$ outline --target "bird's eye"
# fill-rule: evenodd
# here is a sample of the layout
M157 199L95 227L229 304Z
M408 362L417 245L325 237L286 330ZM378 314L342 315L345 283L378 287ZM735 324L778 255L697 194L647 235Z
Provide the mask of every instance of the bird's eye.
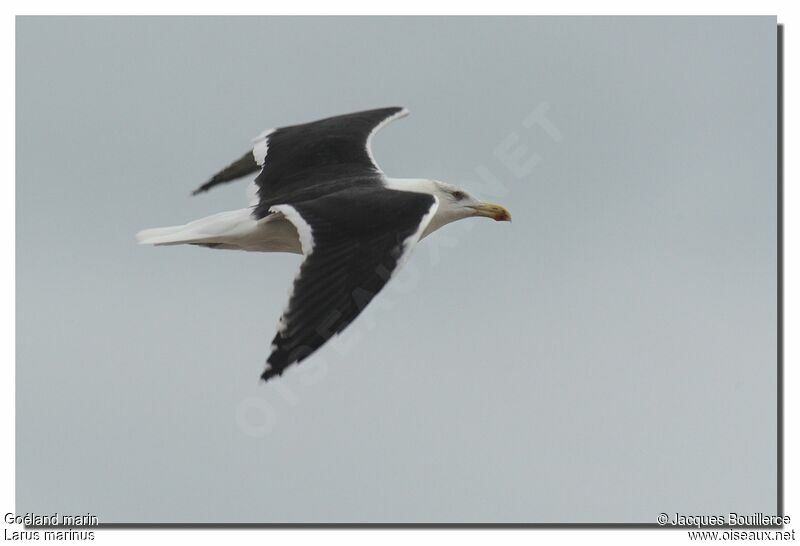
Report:
M457 200L461 200L465 198L466 196L465 192L459 191L455 191L451 194L453 198Z

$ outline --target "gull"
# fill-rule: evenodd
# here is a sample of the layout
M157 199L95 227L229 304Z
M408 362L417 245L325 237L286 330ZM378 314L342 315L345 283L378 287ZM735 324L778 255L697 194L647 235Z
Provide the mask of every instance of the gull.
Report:
M409 113L404 107L389 107L341 115L307 123L266 130L253 140L253 149L226 167L193 192L197 195L221 184L258 173L248 188L248 207L220 213L181 225L143 230L137 234L138 243L157 246L186 244L219 249L303 254L304 258L292 287L287 307L280 318L262 377L265 381L282 374L286 368L305 359L348 326L388 282L419 241L450 222L472 217L485 217L500 221L511 221L511 215L503 206L479 201L462 188L444 182L422 178L402 179L387 177L375 162L369 145L374 134L386 124Z

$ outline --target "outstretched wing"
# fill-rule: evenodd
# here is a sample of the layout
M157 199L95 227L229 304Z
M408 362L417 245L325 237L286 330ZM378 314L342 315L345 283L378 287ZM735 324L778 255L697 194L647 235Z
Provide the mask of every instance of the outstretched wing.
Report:
M235 180L255 172L260 168L256 161L252 152L247 152L240 158L227 166L214 175L206 182L192 192L192 195L197 195L208 190L216 185Z
M283 372L285 368L308 357L332 337L346 328L383 287L420 237L436 210L438 202L434 195L397 191L374 187L346 190L312 201L272 206L272 212L281 213L297 227L305 257L295 281L288 305L282 316L262 378L266 380Z
M217 185L234 180L262 169L255 181L259 189L260 206L263 217L272 205L288 201L287 197L303 188L315 186L322 180L331 180L342 176L373 175L381 172L370 151L370 139L375 132L390 121L408 115L408 110L400 107L389 107L336 116L304 124L266 130L254 140L253 150L223 169L196 190L194 194L204 192Z

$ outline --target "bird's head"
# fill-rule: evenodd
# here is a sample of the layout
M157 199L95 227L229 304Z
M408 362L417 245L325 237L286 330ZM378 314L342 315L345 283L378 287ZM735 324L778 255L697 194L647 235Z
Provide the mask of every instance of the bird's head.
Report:
M500 205L480 201L463 189L451 184L439 181L432 181L434 188L434 193L439 201L439 208L437 215L441 214L446 217L447 222L469 217L487 217L499 221L511 221L511 214L506 208Z

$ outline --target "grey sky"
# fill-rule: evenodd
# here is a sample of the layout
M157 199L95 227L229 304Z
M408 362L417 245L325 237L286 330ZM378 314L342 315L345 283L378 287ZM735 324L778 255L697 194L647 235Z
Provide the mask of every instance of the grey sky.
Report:
M17 512L93 512L104 522L654 522L657 513L774 513L776 494L776 84L776 18L68 18L17 19ZM387 127L374 140L374 155L389 175L444 179L509 207L513 225L474 220L451 225L422 242L402 273L341 338L269 386L257 381L300 257L179 248L138 248L132 235L142 228L174 224L244 205L244 182L190 200L188 193L214 171L242 154L261 129L389 104L408 106L412 115ZM524 123L538 107L547 123Z

